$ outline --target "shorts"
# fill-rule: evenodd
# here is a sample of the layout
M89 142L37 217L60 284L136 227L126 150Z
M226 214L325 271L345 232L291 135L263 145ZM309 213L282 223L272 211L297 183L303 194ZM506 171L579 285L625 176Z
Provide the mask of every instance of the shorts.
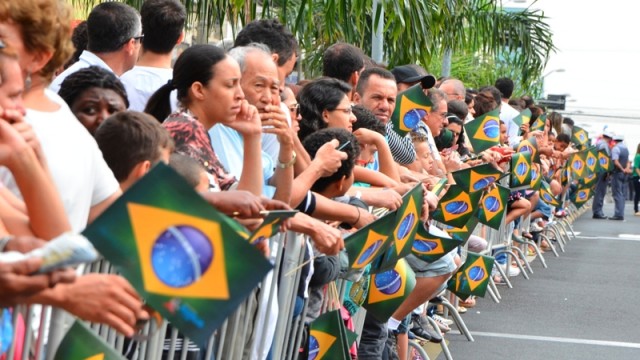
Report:
M456 265L454 261L454 257L457 250L453 250L441 258L432 263L428 263L418 258L412 254L409 254L406 258L409 265L415 274L416 278L423 277L435 277L450 274L456 269Z
M544 221L548 221L549 220L552 214L553 210L552 206L540 200L538 202L534 211L539 211L542 213Z

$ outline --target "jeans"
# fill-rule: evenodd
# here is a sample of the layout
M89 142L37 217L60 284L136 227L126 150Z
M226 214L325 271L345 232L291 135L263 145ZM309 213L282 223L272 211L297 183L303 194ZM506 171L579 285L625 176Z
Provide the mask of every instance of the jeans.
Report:
M618 171L613 173L612 178L612 189L613 197L615 204L615 208L614 217L624 217L624 210L626 198L625 199L624 189L627 185L626 184L626 174L620 171Z

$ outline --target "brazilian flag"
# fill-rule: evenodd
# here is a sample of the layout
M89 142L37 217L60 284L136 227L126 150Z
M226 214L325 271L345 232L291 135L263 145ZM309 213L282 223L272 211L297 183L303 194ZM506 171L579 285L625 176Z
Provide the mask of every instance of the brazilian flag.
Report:
M468 252L465 262L462 266L452 277L448 283L448 289L464 300L472 295L484 297L491 274L492 269L495 261L493 257L477 254L472 252Z
M402 92L397 95L396 105L391 117L391 121L394 129L399 135L403 136L415 129L420 122L422 118L430 112L433 106L429 98L424 92L420 84L417 84Z
M452 172L451 174L456 184L462 187L466 192L471 193L482 190L495 182L501 177L502 173L490 164L483 164Z
M531 177L532 175L531 184L531 189L534 190L539 190L541 185L542 176L541 172L541 168L540 164L533 163L531 169Z
M587 170L587 174L593 174L598 172L598 155L597 151L595 147L591 147L586 151L585 158L585 163Z
M265 214L266 215L261 225L253 232L249 238L249 243L253 245L257 244L276 235L280 231L280 227L283 221L289 218L294 216L299 211L279 210L277 211L270 211Z
M416 282L414 273L405 259L399 259L394 268L381 273L371 275L368 295L363 305L363 307L380 321L386 322L399 306L413 290Z
M492 147L500 144L500 127L499 110L495 109L478 117L464 125L465 132L468 136L469 142L470 142L474 152L477 154Z
M532 178L531 169L532 169L531 162L531 153L525 152L520 152L512 155L510 166L510 187L512 191L517 190L529 188L531 185Z
M455 227L448 225L444 224L444 229L452 238L456 238L461 239L465 244L469 238L472 234L476 227L479 221L477 217L471 216L465 225L461 227Z
M570 169L568 168L569 164L568 162L567 162L564 167L560 169L560 178L562 187L568 186L570 174Z
M419 184L403 196L403 203L400 208L393 212L394 216L394 220L391 228L386 228L386 233L392 228L391 239L388 249L379 256L379 260L375 262L370 271L373 273L379 273L393 268L397 260L402 258L411 253L414 238L420 222L424 193L422 183L417 183Z
M311 323L309 331L308 352L308 359L321 360L331 360L335 359L342 360L350 360L349 349L352 343L357 338L357 334L351 332L346 329L339 310L333 310L322 314Z
M593 189L588 187L582 187L584 188L579 188L574 192L570 198L570 199L578 209L582 207L591 197L593 197L594 193Z
M57 350L53 360L125 360L125 358L96 334L86 325L79 321L75 321L64 337Z
M544 131L547 115L545 112L538 117L530 127L530 131Z
M614 166L610 156L605 150L599 150L597 154L598 158L599 170L597 170L601 173L604 173L613 171L613 166Z
M578 180L581 187L586 188L592 188L596 183L598 178L597 173L590 173L583 178Z
M527 108L528 109L525 109L517 116L512 120L518 127L521 127L524 123L528 124L532 115L532 114L531 110Z
M396 216L396 212L391 212L369 224L363 227L354 233L348 236L344 241L349 260L349 268L354 269L362 269L374 261L379 255L384 254L393 240L389 233L389 229L393 226Z
M560 206L560 201L556 198L558 197L554 196L551 190L549 183L543 180L541 183L540 194L540 199L549 205L557 207L558 206Z
M582 178L585 173L586 165L585 157L587 152L581 151L571 155L568 162L570 170L576 179Z
M480 206L477 213L477 216L480 222L494 229L499 229L503 217L507 208L507 203L510 193L509 189L499 185L496 185L484 194L480 202Z
M442 178L429 190L437 196L441 195L440 194L445 188L448 182L448 179L445 177L446 178Z
M577 145L581 146L585 146L589 141L589 137L587 131L582 128L574 125L573 129L571 141Z
M454 249L464 244L464 240L457 236L456 235L452 236L432 225L427 229L423 226L419 226L413 245L412 254L418 258L428 263L431 263L439 259Z
M529 138L521 141L516 148L516 152L519 153L527 152L531 154L531 161L536 163L540 163L540 155L538 149L537 139L534 136Z
M159 164L136 183L87 228L83 233L101 253L133 286L152 308L158 311L178 329L197 343L205 344L209 337L249 294L273 267L241 234L241 225L216 210L189 186L174 170L163 164Z
M435 220L454 227L463 227L473 215L478 206L479 201L481 196L481 192L468 193L464 191L464 188L458 185L451 185L446 194L441 199L436 209L431 217Z

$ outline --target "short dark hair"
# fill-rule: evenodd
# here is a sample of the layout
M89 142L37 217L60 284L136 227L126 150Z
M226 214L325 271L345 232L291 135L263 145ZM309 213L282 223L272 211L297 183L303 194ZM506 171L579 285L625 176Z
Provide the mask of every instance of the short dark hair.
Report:
M172 51L181 35L183 30L186 18L186 11L184 6L179 0L146 0L143 4L140 11L142 20L142 30L144 37L141 42L144 50L159 54L166 54Z
M500 92L502 96L502 98L508 99L512 96L514 88L514 82L509 78L505 77L501 77L496 80L494 85Z
M568 124L566 125L574 126L574 120L569 117L564 117L563 120L563 124Z
M182 154L177 153L173 153L170 157L169 166L174 169L177 173L183 177L190 186L194 188L198 186L200 182L201 173L206 171L202 164L193 158L189 156Z
M219 62L225 59L228 55L221 48L211 45L193 45L185 50L178 58L174 64L173 75L171 82L162 86L151 96L145 108L145 112L154 116L158 121L162 122L171 114L170 94L173 89L177 90L177 99L184 106L188 105L189 101L188 96L191 85L196 82L201 82L205 87L215 75L213 68Z
M355 161L359 155L360 149L358 142L354 135L345 129L333 128L328 128L316 132L310 135L303 141L303 145L311 158L314 158L319 148L333 139L337 139L341 145L351 141L341 150L347 154L347 159L342 160L340 168L332 175L318 179L310 189L315 192L322 192L335 182L340 180L343 176L348 178L352 173L355 165Z
M377 132L383 135L386 135L386 128L385 124L380 121L375 115L375 114L363 106L361 105L355 105L352 109L356 119L352 126L352 131L356 132L355 131L361 128L369 129L369 130Z
M234 47L242 46L246 46L252 43L261 43L267 45L272 52L278 54L277 66L283 66L298 50L298 43L291 31L278 21L273 19L254 20L246 25L238 34L234 43Z
M498 107L502 104L502 93L495 86L487 85L488 86L484 86L479 89L479 92L486 92L488 91L493 97Z
M74 46L75 50L71 57L65 65L65 69L79 60L79 58L83 51L87 49L88 40L87 21L82 21L74 28L71 39Z
M474 99L474 103L475 117L479 117L497 108L498 104L496 104L496 100L490 91L482 91L476 95Z
M468 106L464 101L458 100L452 100L447 102L448 110L448 112L453 114L457 116L459 119L465 119L468 115Z
M556 141L557 141L568 144L571 142L571 139L569 135L564 133L559 133L556 137Z
M367 88L369 79L371 76L376 75L384 79L392 80L395 84L395 76L388 70L384 68L376 67L371 67L364 70L361 74L358 82L356 86L356 92L361 95L363 95L366 88Z
M160 160L161 150L166 148L173 149L173 141L168 131L149 115L144 113L133 111L125 111L114 114L102 122L95 133L95 138L106 162L119 182L125 181L136 165L143 161L154 163Z
M361 49L348 43L339 42L328 47L323 55L323 76L335 78L343 81L348 82L353 73L361 70L364 66L364 55Z
M62 81L58 94L66 102L69 107L72 107L77 98L85 91L91 88L100 88L112 90L122 97L126 106L129 107L129 100L124 86L120 80L111 72L98 66L92 66L78 70L71 74Z
M335 110L351 90L351 86L340 80L328 77L324 77L312 81L303 87L299 93L297 98L299 103L300 114L302 118L299 124L300 128L298 134L299 140L304 140L307 136L316 131L328 127L323 118L323 112L326 110Z
M99 4L93 8L87 20L88 32L88 50L94 53L103 53L114 52L120 49L129 40L136 36L141 35L141 28L140 17L137 11L132 7L123 3L117 2L107 2Z

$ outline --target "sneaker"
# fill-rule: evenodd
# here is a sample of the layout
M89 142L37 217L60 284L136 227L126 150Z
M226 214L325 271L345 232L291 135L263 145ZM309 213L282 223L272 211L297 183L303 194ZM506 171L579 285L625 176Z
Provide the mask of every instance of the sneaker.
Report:
M446 318L443 317L436 314L435 314L431 317L437 322L439 322L444 324L448 326L452 325L454 322L453 320Z
M435 343L439 343L442 342L442 336L433 329L428 321L424 315L420 315L412 314L412 320L413 326L410 331L418 337L427 341Z
M436 323L441 333L444 333L442 334L449 332L451 329L447 324L440 322L436 320ZM435 315L433 316L437 316L439 315ZM434 319L435 321L435 318Z
M640 216L640 212L635 212L634 216L635 215L636 216Z
M508 276L511 277L516 277L521 274L519 273L521 272L519 268L520 267L514 266L513 265L509 267L509 271ZM498 263L498 265L506 274L506 264L502 264Z
M529 226L529 228L530 232L535 233L544 231L542 230L544 229L540 226L539 226L537 222L531 222Z

